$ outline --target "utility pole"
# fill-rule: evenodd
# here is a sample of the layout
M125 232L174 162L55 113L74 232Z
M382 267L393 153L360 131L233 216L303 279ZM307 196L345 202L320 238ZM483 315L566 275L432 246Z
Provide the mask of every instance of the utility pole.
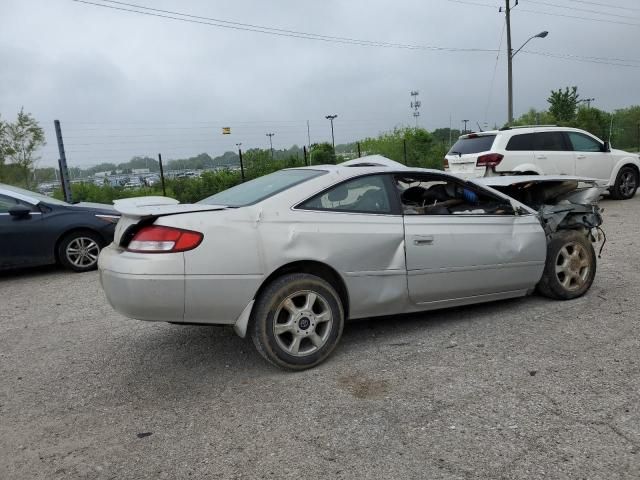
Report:
M417 129L418 125L418 119L420 115L419 109L421 106L421 101L418 100L419 91L415 90L417 91L411 91L410 94L411 95L413 99L410 105L410 106L413 110L413 116L415 120L415 125Z
M512 51L511 27L510 18L511 11L510 0L506 0L506 7L505 11L506 21L507 43L508 72L508 124L511 125L513 121L513 83L512 60L513 60Z
M307 147L310 152L311 147L310 136L310 124L308 119L307 121L307 135L308 139Z
M271 154L271 158L273 162L274 159L274 155L272 141L272 137L276 134L274 133L266 133L266 137L267 135L269 138Z
M462 134L466 134L467 132L467 124L469 121L468 119L465 119L461 121L464 123L464 128Z
M163 196L166 196L165 180L164 175L162 160L161 154L159 152L158 157L159 165L161 181Z
M238 151L239 159L241 170L241 177L243 183L245 180L245 176L243 164L242 154L241 147L242 143L236 143L237 148L238 146Z
M640 153L640 121L637 125L637 135L638 149L638 153Z
M331 125L332 143L334 155L334 159L335 157L335 150L334 131L333 122L336 117L337 119L337 115L335 114L333 115L327 115L325 118L329 120L330 120Z
M72 203L72 194L69 179L69 174L61 130L61 125L59 120L54 120L54 124L59 152L59 164L61 180L61 184L66 203Z

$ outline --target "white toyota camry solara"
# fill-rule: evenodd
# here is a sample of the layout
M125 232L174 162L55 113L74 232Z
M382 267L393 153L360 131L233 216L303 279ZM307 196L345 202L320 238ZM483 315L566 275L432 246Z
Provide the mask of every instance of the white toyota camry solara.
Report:
M380 156L370 156L336 165L326 165L282 170L228 189L194 204L183 204L166 197L143 197L114 201L120 216L113 243L102 250L99 259L100 281L110 304L123 315L140 320L223 325L232 325L240 337L250 336L258 351L271 363L287 369L306 369L326 360L339 342L345 320L429 310L524 296L536 291L554 299L571 299L584 294L592 284L596 270L595 242L602 221L597 203L603 190L589 179L562 176L492 177L468 182L441 171L409 168Z

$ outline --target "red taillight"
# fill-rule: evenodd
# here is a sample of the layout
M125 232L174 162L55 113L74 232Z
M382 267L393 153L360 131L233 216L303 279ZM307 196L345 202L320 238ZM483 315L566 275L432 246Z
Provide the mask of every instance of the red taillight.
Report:
M170 227L151 225L141 228L135 235L127 247L128 251L143 253L172 253L188 251L197 247L201 242L203 238L203 234L198 232Z
M492 154L488 154L478 157L476 165L479 167L494 167L498 165L504 157L501 154L493 153Z
M443 170L449 168L449 163L447 158L445 157L443 161Z

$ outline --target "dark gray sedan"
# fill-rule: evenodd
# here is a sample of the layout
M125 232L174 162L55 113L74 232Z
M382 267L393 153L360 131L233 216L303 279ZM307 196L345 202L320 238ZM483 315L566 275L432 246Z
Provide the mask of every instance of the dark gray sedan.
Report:
M119 214L108 205L96 204L71 204L33 192L8 185L0 184L0 270L5 269L58 263L70 270L80 272L95 269L100 250L112 241Z

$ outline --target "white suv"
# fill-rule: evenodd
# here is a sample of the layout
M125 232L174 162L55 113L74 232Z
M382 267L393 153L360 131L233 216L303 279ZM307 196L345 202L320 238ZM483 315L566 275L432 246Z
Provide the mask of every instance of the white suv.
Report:
M609 143L601 140L587 132L579 129L551 126L537 126L533 127L513 127L500 130L473 133L462 135L445 156L445 170L466 179L487 176L506 174L536 174L540 175L561 174L582 176L600 180L609 187L610 195L617 199L628 199L634 196L640 182L640 158L637 154L611 149Z

